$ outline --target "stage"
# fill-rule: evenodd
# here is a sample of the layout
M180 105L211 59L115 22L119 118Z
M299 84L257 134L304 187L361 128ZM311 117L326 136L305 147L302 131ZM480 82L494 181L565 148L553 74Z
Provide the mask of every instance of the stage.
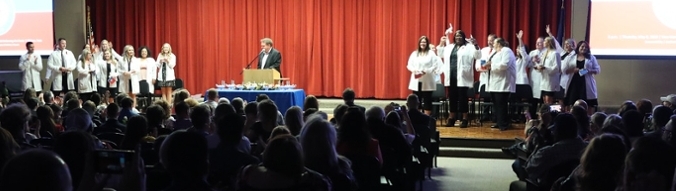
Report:
M480 127L477 121L472 121L468 128L458 128L460 121L456 122L456 127L444 127L445 121L440 120L437 121L437 128L440 133L441 138L473 139L502 140L512 140L516 137L524 138L526 136L523 135L525 124L513 124L511 129L504 131L497 129L489 128L493 123L483 123ZM389 103L394 102L404 106L406 100L386 100L364 99L359 99L355 100L355 104L366 107L367 109L372 106L378 106L383 107ZM333 109L339 104L344 102L340 99L319 99L320 110L329 114L329 118L332 118L333 114Z

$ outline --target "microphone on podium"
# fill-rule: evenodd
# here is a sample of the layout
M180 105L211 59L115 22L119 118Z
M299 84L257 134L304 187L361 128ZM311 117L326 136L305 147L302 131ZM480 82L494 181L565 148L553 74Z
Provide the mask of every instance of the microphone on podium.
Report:
M252 64L253 64L253 63L260 55L260 54L264 53L265 49L262 49L260 53L253 58L247 65L245 69L250 69ZM244 73L242 72L244 71L240 72L240 75Z

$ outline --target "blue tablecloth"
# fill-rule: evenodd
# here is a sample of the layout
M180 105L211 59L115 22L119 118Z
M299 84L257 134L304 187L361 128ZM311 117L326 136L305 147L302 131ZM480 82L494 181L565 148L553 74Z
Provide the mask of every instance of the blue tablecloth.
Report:
M302 108L306 94L303 89L285 90L226 90L217 90L219 97L224 97L230 100L239 97L249 102L255 101L257 96L261 94L266 94L274 101L278 108L280 112L284 113L287 109L293 106L298 106Z

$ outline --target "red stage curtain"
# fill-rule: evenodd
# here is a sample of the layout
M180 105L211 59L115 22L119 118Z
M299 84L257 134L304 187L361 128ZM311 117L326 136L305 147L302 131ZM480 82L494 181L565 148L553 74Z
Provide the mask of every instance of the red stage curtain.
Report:
M260 50L260 38L271 37L275 46L283 55L282 74L309 94L338 98L346 87L352 87L360 98L404 98L411 92L407 90L410 74L405 67L411 52L416 49L418 38L423 35L429 36L436 45L450 21L456 29L463 30L477 38L482 47L486 45L486 36L492 32L507 39L513 47L517 44L515 34L520 29L525 31L526 42L529 48L534 47L536 37L545 35L545 25L550 24L552 31L556 31L560 1L525 0L425 0L420 1L398 0L225 0L121 0L109 1L87 0L92 12L95 35L98 41L105 38L111 41L118 53L127 43L136 47L144 45L150 46L154 57L163 43L170 43L178 59L176 70L177 77L184 80L186 88L195 93L200 93L222 81L241 80L240 72Z

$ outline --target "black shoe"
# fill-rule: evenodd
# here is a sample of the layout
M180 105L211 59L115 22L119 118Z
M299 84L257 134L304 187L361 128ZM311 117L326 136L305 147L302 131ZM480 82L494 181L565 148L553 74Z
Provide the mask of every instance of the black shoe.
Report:
M515 158L517 157L515 152L513 151L511 147L502 147L501 149L503 153L511 157L511 158Z
M468 126L468 121L469 120L466 119L462 120L460 127L461 128L467 128Z
M499 126L500 131L505 131L509 129L510 129L511 125L506 125L508 126L500 127Z
M492 125L491 128L498 128L498 126L496 125Z
M456 119L449 118L447 121L446 125L444 126L449 127L454 127L455 125Z

